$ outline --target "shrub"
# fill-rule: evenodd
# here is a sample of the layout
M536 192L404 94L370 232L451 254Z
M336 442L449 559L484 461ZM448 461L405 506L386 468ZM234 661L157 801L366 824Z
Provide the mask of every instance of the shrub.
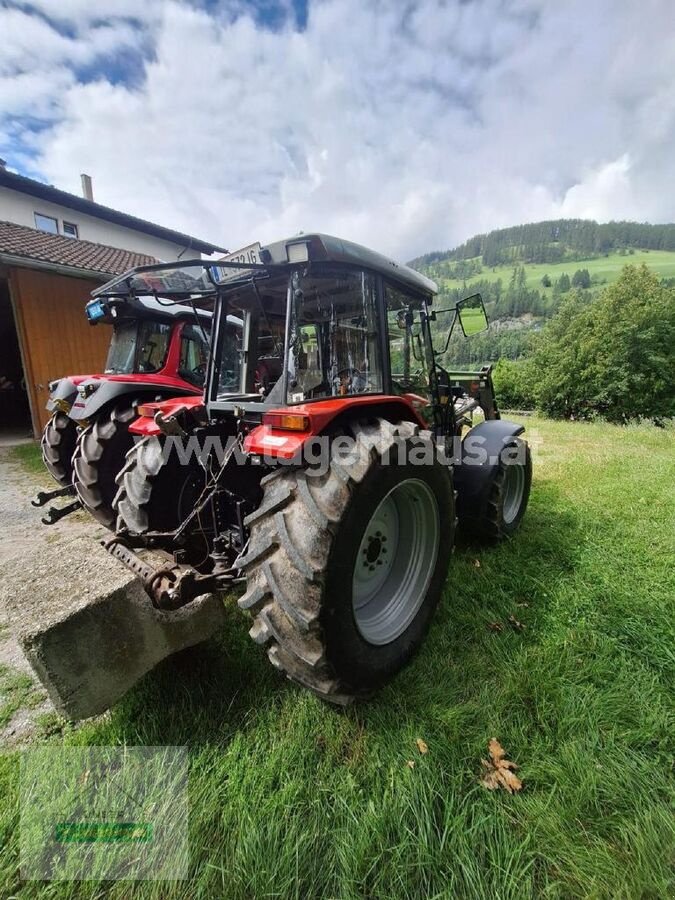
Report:
M537 380L535 391L538 404L546 414L556 417L588 418L598 415L616 423L642 418L658 421L675 415L675 356L672 349L675 345L675 290L666 287L644 266L626 266L617 282L605 289L598 299L590 303L579 291L571 293L542 333L533 360Z
M531 358L514 361L504 358L499 360L493 371L493 378L498 405L503 408L522 409L533 409L535 405L534 372Z

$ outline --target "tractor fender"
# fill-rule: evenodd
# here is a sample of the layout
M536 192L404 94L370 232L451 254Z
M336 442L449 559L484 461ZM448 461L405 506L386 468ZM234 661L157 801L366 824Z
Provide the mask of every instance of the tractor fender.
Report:
M299 459L305 444L313 438L325 433L330 426L352 418L373 417L382 418L394 423L401 421L410 421L422 428L429 428L414 403L413 395L395 397L371 395L334 398L286 407L275 407L265 411L262 424L254 428L244 439L244 450L248 453L275 459L290 460ZM302 430L288 430L275 427L265 419L286 415L304 418L306 425Z
M501 464L501 453L513 443L513 439L524 432L526 426L500 419L484 421L473 427L462 440L461 455L455 461L453 476L454 486L458 493L458 509L461 518L461 509L470 507L473 515L481 515L486 508L492 484Z
M146 381L119 381L92 378L80 384L77 389L77 394L69 415L77 424L84 425L94 417L98 415L107 407L123 398L127 398L131 401L139 398L148 399L163 398L167 396L195 395L195 390L186 386L182 388L177 386L170 387L165 384Z
M58 411L68 413L77 395L77 383L73 381L70 377L63 377L57 381L53 388L50 392L50 396L46 405L46 409L51 413Z

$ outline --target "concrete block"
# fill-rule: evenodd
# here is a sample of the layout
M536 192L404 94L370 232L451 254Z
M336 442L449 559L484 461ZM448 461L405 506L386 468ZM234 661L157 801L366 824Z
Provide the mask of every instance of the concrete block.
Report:
M7 603L9 623L27 658L59 712L70 719L77 720L100 714L116 702L146 673L170 654L201 642L223 627L225 619L223 601L212 595L203 595L179 610L167 612L155 609L136 578L92 539L82 537L68 542L66 555L45 543L45 553L37 557L10 560L4 568L0 582L0 601Z

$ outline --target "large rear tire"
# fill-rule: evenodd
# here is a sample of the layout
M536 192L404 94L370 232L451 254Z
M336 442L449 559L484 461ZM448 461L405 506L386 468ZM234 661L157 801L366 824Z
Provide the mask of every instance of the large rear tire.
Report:
M152 531L166 532L175 530L193 509L204 488L206 477L204 469L192 458L187 462L181 462L177 453L165 453L164 438L152 436L139 441L129 451L116 479L118 488L113 504L117 519L117 532L139 535ZM192 559L203 559L208 553L208 546L203 536L197 531L189 535L187 547Z
M115 519L113 500L117 491L116 476L123 467L126 455L133 444L133 437L128 431L128 426L136 416L135 409L127 403L112 407L97 418L95 422L80 433L73 458L73 482L80 500L87 511L101 524L110 529L114 527Z
M63 487L71 486L73 473L72 459L77 440L77 429L75 424L68 415L60 411L56 411L49 420L44 429L41 440L42 459L47 470L58 484Z
M331 703L344 704L356 697L366 695L392 678L409 660L423 641L442 591L456 528L451 472L432 455L427 464L413 465L408 456L420 429L408 421L394 425L380 418L373 424L353 427L355 450L349 457L335 455L325 476L282 468L263 479L264 496L260 507L246 519L250 529L249 549L238 561L247 578L247 591L238 604L255 616L250 633L255 641L266 646L270 661L289 677ZM405 449L405 461L386 465L387 455L397 443Z

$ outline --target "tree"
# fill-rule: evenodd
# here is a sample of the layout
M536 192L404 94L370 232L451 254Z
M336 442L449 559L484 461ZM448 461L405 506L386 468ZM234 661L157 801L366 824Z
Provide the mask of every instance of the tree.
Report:
M551 287L552 282L548 274L545 274L541 280L541 284L546 288Z
M566 293L570 290L571 284L570 279L567 273L563 273L557 281L556 286L557 292L561 294Z
M591 279L589 271L586 269L579 269L574 274L571 283L572 286L582 289L589 289L591 286Z
M634 418L647 418L658 422L675 414L675 358L671 350L675 343L675 290L662 285L657 277L644 266L626 266L617 282L605 289L597 300L588 302L588 295L577 291L571 292L542 334L534 358L534 367L539 379L536 389L537 402L546 413L558 417L587 417L599 415L611 421L624 423Z

